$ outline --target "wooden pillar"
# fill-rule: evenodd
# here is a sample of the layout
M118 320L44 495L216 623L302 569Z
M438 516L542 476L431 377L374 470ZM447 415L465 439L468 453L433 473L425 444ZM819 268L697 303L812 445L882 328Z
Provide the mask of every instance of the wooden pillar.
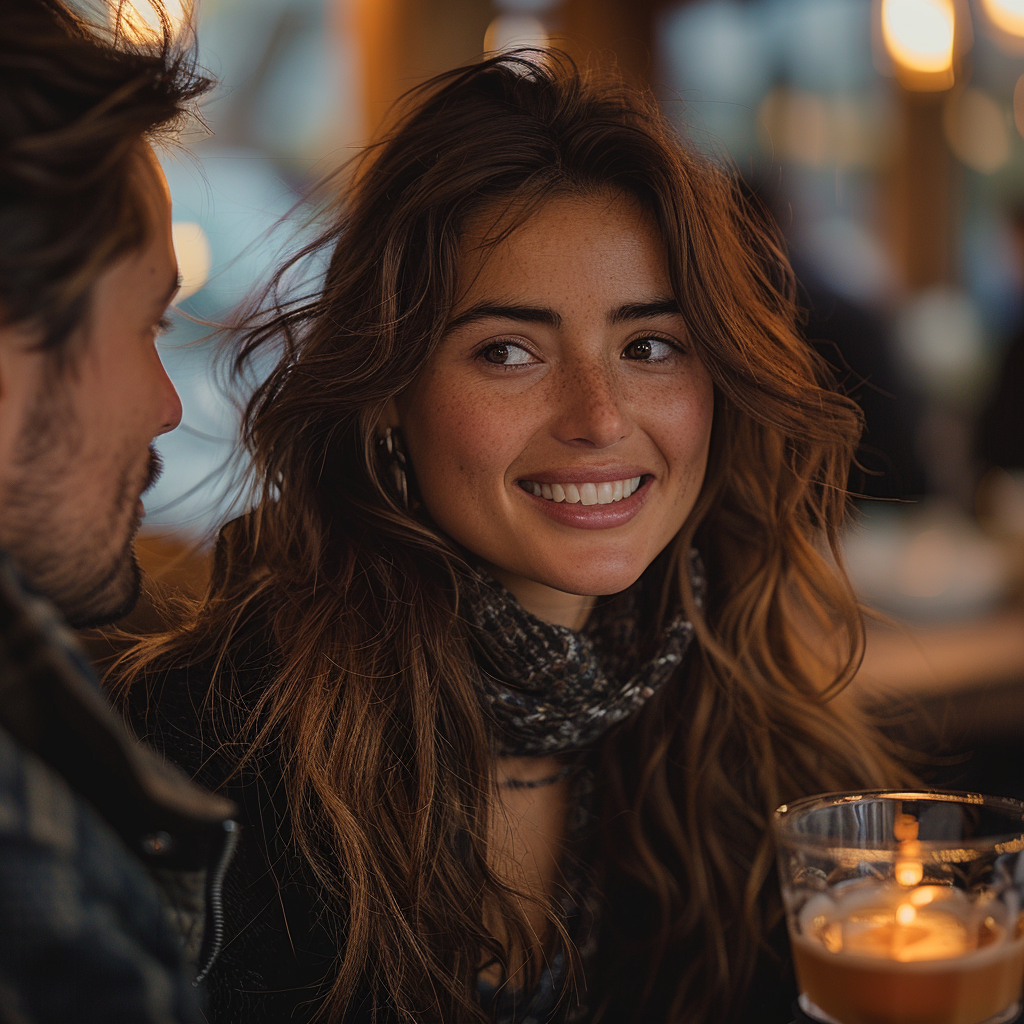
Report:
M916 291L933 285L954 283L957 272L955 251L958 226L957 197L959 193L956 167L943 133L942 112L947 92L914 92L898 87L897 103L896 146L893 157L889 210L893 247L907 290Z
M485 30L495 12L490 0L348 0L353 33L358 47L366 139L374 136L384 120L390 107L404 92L435 74L473 60L482 53Z
M665 6L665 0L563 0L552 18L556 31L554 44L566 50L582 65L595 60L602 63L613 59L632 79L654 85L655 63L655 29L658 12Z
M366 137L370 137L378 130L392 103L406 90L433 75L477 58L482 52L484 34L489 23L500 12L493 0L336 0L349 5L350 22L359 53ZM563 0L544 16L554 30L553 42L582 63L614 61L635 80L653 84L656 16L667 0Z

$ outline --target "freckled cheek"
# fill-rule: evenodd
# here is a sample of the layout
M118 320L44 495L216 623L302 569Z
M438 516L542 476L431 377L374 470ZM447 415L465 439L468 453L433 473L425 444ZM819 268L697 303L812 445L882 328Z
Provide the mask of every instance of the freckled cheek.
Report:
M514 441L514 418L498 404L481 401L449 401L438 404L434 409L420 408L418 416L410 417L406 428L408 441L414 469L423 489L430 492L441 492L449 501L457 496L462 500L471 500L503 486L505 472L517 453Z
M713 412L713 399L710 389L701 388L686 397L685 401L676 401L664 409L656 424L652 424L651 433L668 464L670 475L685 489L702 481L707 461Z

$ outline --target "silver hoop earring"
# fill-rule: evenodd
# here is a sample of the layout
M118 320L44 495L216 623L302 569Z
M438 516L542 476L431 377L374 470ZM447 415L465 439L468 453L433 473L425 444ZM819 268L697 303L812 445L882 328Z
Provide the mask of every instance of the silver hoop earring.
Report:
M378 448L395 490L404 508L409 510L408 476L407 471L407 458L401 433L398 428L386 427L384 434L377 440Z

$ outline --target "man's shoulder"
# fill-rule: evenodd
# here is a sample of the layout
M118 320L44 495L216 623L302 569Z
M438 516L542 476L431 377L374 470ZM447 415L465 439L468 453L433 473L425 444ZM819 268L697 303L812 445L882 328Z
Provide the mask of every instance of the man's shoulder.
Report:
M23 932L37 941L39 935L68 924L67 915L84 913L86 908L119 906L118 920L136 917L140 932L161 935L161 907L146 870L101 815L58 772L0 727L0 933Z
M0 865L3 857L2 843L12 841L33 843L65 856L71 856L74 852L80 814L80 802L65 780L39 758L16 741L7 730L0 726Z
M0 726L0 1018L44 1022L77 1019L80 1007L88 1007L88 1020L121 1020L150 1024L160 1021L200 1021L199 1008L183 967L181 945L166 921L166 910L146 870L97 811L62 776Z
M26 801L39 778L61 777L63 790L74 791L76 806L90 806L121 838L127 849L149 862L151 836L161 832L176 837L173 856L163 843L155 855L162 866L169 855L182 864L206 864L210 850L224 844L225 823L236 810L227 800L204 792L133 739L107 702L73 637L65 637L57 610L19 586L0 561L0 718L7 740L3 755L8 785Z
M0 727L0 874L10 873L12 862L20 865L19 870L38 871L49 879L55 873L73 881L78 891L106 889L120 900L127 886L127 898L134 900L151 894L149 876L139 859L124 844L121 838L95 807L69 784L64 776ZM53 890L44 885L34 894L37 899L51 898Z

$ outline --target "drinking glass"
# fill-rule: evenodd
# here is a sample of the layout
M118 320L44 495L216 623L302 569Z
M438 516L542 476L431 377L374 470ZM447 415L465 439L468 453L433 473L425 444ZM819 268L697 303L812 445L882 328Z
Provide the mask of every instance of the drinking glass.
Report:
M1002 1024L1018 1015L1024 979L1024 804L1018 801L966 793L927 791L877 791L810 796L777 809L774 824L782 891L804 1013L828 1024Z

